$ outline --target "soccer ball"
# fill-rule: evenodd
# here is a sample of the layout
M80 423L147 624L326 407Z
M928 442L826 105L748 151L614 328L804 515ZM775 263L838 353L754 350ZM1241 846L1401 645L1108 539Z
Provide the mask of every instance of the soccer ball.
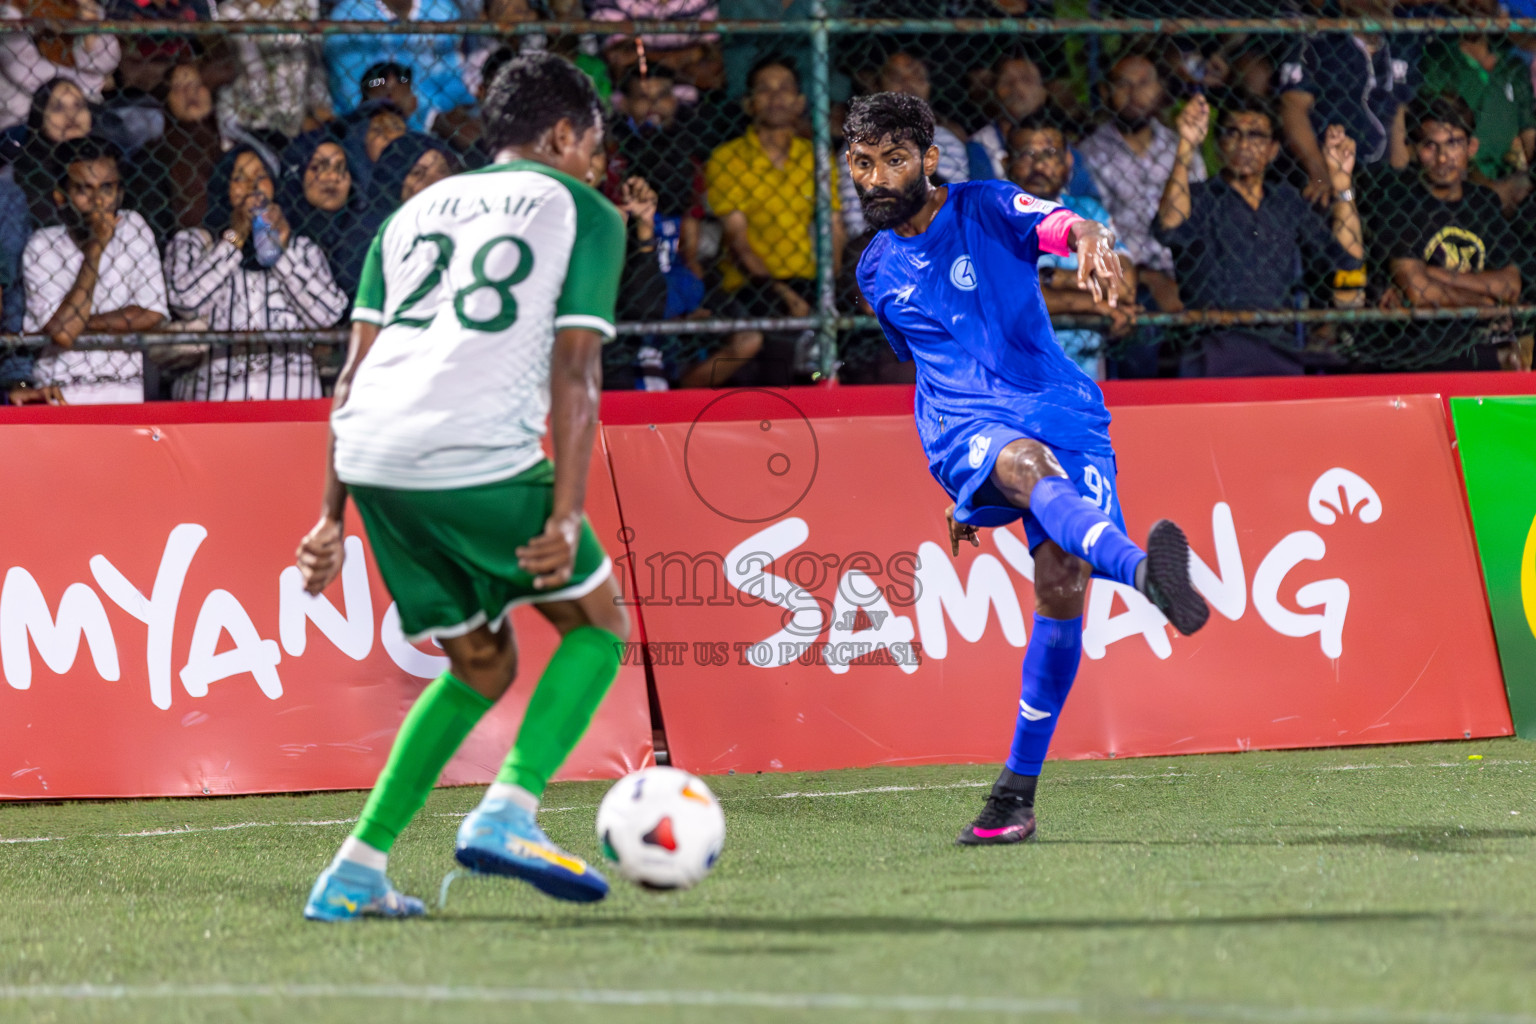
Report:
M599 806L595 825L604 855L615 863L619 874L643 887L655 890L687 889L698 883L709 873L722 851L726 824L718 801L701 779L675 768L655 765L624 777L610 789Z

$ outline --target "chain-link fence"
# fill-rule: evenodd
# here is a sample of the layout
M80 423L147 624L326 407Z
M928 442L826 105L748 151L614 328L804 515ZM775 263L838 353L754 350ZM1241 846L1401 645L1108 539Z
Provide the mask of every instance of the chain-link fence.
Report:
M1529 209L1536 126L1532 68L1536 19L1510 20L1489 0L1398 6L1372 0L648 0L107 0L0 0L0 254L1 331L13 333L0 362L0 390L23 402L60 388L68 401L311 397L322 394L339 366L345 320L369 240L394 208L444 176L491 163L478 107L483 85L517 51L540 48L565 55L593 77L612 115L593 179L626 215L629 248L619 306L621 337L604 356L607 386L638 388L904 379L855 285L853 268L870 235L841 153L845 105L860 93L900 90L928 99L938 119L939 183L1001 178L1115 226L1132 291L1112 310L1077 288L1072 258L1042 257L1039 276L1064 349L1094 376L1138 377L1528 366L1536 249Z

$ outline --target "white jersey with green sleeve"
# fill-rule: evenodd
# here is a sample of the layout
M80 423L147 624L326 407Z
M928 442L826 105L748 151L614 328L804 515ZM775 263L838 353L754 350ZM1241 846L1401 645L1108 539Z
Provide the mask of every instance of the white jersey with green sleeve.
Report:
M550 402L550 361L556 330L583 327L613 338L617 290L624 259L625 229L620 213L592 187L535 161L517 161L447 178L413 197L383 225L367 253L352 318L381 327L373 346L354 374L346 404L332 415L337 476L345 483L417 490L435 490L473 486L508 478L539 462Z

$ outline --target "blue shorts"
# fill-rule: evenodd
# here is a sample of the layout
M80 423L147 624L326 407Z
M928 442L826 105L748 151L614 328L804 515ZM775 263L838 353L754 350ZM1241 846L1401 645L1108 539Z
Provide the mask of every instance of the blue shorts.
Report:
M1049 538L1032 514L1011 504L990 479L997 457L1009 443L1029 436L1016 427L978 421L952 433L956 440L931 466L936 477L956 502L955 517L958 522L980 527L997 527L1022 518L1030 551ZM1114 453L1088 454L1052 447L1051 451L1080 494L1104 512L1123 533L1126 528L1116 488L1116 463Z

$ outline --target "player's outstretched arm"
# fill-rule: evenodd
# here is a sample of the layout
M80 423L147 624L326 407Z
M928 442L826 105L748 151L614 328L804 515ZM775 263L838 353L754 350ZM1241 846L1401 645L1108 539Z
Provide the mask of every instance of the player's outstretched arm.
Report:
M550 427L555 470L553 508L542 533L517 550L520 567L534 575L536 589L556 589L566 584L571 575L582 518L589 465L599 410L602 334L584 328L566 328L557 332L551 358L550 388L551 392Z
M319 521L303 539L296 553L296 563L302 574L306 591L317 596L334 580L341 570L344 558L343 535L343 519L346 501L346 490L336 474L334 458L335 443L334 434L329 432L322 511ZM347 360L338 377L333 396L333 411L342 408L348 399L352 380L379 333L378 325L359 321L353 321Z

